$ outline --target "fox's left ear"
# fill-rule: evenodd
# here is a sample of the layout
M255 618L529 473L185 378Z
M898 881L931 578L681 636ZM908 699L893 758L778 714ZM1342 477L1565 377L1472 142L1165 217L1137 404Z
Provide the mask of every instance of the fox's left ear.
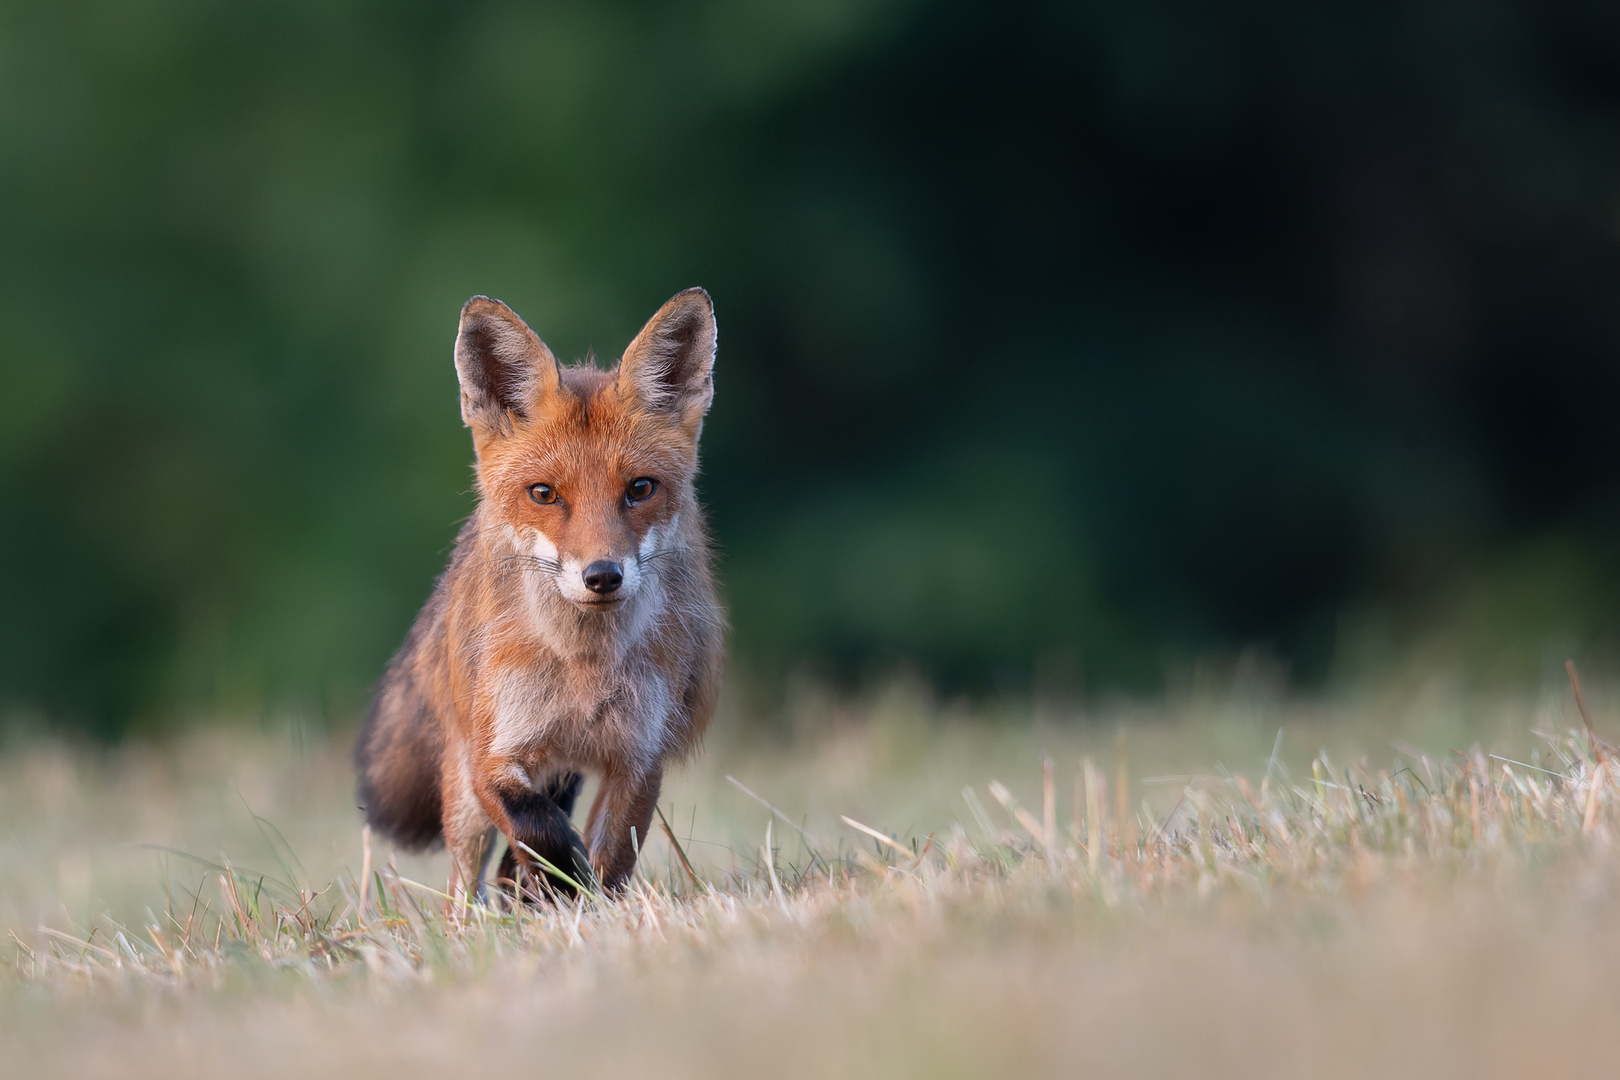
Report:
M618 383L621 394L634 395L650 410L665 414L695 435L713 399L713 371L717 334L711 299L703 288L692 288L677 294L665 303L628 346L619 367Z

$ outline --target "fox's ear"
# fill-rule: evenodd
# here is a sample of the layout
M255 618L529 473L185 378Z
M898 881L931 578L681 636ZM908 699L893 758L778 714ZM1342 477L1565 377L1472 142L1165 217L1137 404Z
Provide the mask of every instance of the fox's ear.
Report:
M618 383L621 394L635 395L648 409L665 414L695 434L713 399L713 372L717 335L712 303L705 289L691 288L675 295L656 313L627 348L619 367Z
M461 390L461 411L465 423L479 435L504 435L510 433L513 418L526 419L542 397L556 390L561 378L553 353L504 302L476 295L463 306L455 348L455 362Z

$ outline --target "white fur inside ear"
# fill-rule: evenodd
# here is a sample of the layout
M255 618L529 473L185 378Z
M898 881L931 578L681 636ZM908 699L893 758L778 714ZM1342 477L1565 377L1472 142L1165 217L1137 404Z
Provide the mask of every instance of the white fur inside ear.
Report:
M639 395L650 408L662 410L671 406L687 391L682 369L687 358L680 346L670 342L658 341L638 368L636 374L636 384Z
M690 290L672 299L655 315L627 350L620 371L629 377L637 395L651 410L677 411L687 417L695 407L706 413L713 396L712 374L716 351L717 330L707 296L699 290Z

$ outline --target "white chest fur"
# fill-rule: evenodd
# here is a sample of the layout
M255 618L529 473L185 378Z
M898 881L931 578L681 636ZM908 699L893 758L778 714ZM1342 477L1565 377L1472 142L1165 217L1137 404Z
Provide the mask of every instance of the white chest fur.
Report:
M522 763L532 777L561 768L580 768L600 772L608 762L630 761L649 769L663 757L677 702L667 676L649 665L635 663L634 653L625 662L586 666L551 660L508 670L499 676L493 688L494 720L490 753Z

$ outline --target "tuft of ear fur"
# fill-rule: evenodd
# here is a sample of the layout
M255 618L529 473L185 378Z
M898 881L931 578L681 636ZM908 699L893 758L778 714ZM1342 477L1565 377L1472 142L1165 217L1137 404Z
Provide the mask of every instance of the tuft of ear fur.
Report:
M483 296L473 296L462 309L454 356L461 392L461 411L464 422L481 438L510 434L514 418L527 419L536 403L545 395L555 391L561 381L558 366L553 354L532 330L505 303Z
M713 399L713 372L717 334L711 298L703 288L691 288L679 293L666 302L628 346L618 368L618 385L621 393L636 396L649 410L666 414L695 435Z

